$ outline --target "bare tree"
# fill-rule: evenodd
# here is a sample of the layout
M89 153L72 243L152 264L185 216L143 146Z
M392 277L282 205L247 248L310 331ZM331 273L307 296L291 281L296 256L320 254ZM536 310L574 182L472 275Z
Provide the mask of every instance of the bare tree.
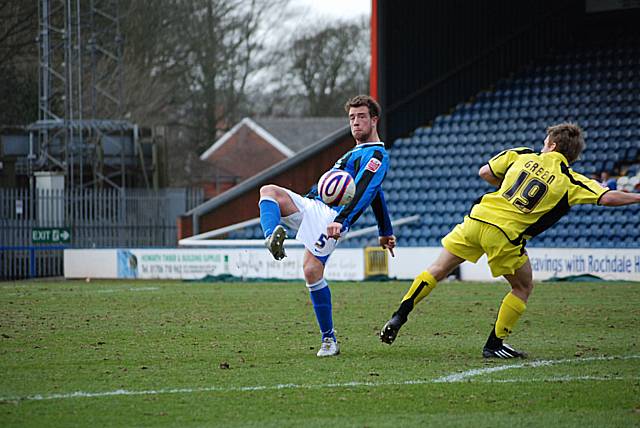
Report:
M36 46L35 39L37 32L37 2L32 1L14 0L2 0L0 3L0 64L15 60L18 57L28 54L34 55Z
M249 77L264 67L264 41L266 34L262 29L269 14L273 14L285 1L253 0L249 1L231 0L189 0L190 9L183 20L188 23L181 28L181 38L188 44L191 81L192 112L200 131L198 149L205 149L219 135L221 130L226 130L240 118L239 113L246 98L246 88Z
M156 124L170 125L171 140L169 151L171 174L176 183L185 184L188 180L198 181L205 173L198 160L199 154L228 129L248 110L247 86L250 79L269 64L271 57L264 46L270 35L273 22L289 0L128 0L125 28L125 94L127 110L132 120L143 125Z
M177 31L185 24L180 13L172 13L183 3L175 0L129 0L123 22L123 31L125 35L125 70L124 95L125 111L134 121L147 126L156 125L184 125L180 112L189 100L190 70L188 59L191 54Z
M237 119L246 99L246 90L248 79L267 65L269 56L264 47L271 22L289 0L130 0L126 29L126 71L129 93L142 92L146 97L131 96L128 102L131 110L144 109L147 99L164 99L166 103L177 106L182 111L183 125L203 130L201 137L210 140L228 128Z
M367 23L363 18L351 21L330 22L310 30L306 29L300 32L286 47L281 56L282 63L281 67L287 70L285 76L271 96L274 101L270 106L268 113L279 115L333 116L342 114L342 107L345 100L357 93L367 92L369 83L369 32Z
M37 3L32 1L10 0L1 0L0 5L0 124L19 125L24 125L37 119L37 99L38 95L36 38L38 29Z

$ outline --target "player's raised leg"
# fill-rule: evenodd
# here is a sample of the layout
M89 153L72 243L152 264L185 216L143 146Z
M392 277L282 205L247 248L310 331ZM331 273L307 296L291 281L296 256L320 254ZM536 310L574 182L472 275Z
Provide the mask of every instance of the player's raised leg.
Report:
M280 223L282 216L287 216L298 211L286 190L276 185L265 185L260 190L260 199L259 203L260 213L260 222L265 238L265 245L276 260L280 260L286 257L284 246L284 241L287 237L285 228Z
M491 331L483 350L483 357L488 358L499 358L503 359L520 358L526 358L526 353L517 350L503 342L509 334L511 334L517 322L525 311L528 298L533 289L532 271L530 263L527 259L524 265L517 269L514 274L508 275L504 275L512 287L512 291L505 296L500 307L495 325Z
M456 256L447 250L443 248L437 260L425 271L419 274L414 280L411 286L403 298L398 310L393 314L391 319L385 324L380 333L380 338L382 342L390 344L394 341L402 325L407 321L409 313L412 311L416 304L429 295L436 286L438 282L444 278L460 264L465 260Z
M321 347L317 354L318 357L337 356L340 352L333 326L331 292L327 282L324 276L324 265L322 261L317 258L307 250L305 250L304 257L304 276L310 293L310 297L322 337Z

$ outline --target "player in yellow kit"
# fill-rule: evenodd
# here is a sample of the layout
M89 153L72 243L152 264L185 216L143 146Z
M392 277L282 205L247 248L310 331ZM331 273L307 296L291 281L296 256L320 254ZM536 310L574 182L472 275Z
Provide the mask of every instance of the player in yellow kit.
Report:
M549 127L542 151L537 153L527 148L508 149L498 154L479 170L480 177L496 187L497 191L483 195L473 206L469 215L442 239L443 248L437 260L425 271L416 277L397 310L381 330L380 339L391 345L414 306L431 292L439 281L448 276L458 265L467 260L475 263L485 252L493 277L505 276L512 288L502 301L496 321L482 352L485 358L509 358L526 357L525 353L514 349L502 341L512 332L517 321L524 312L533 287L532 270L525 248L526 241L552 226L576 204L596 204L612 206L640 203L640 194L625 193L601 187L598 183L572 170L569 166L579 157L585 146L582 129L574 124L565 123Z

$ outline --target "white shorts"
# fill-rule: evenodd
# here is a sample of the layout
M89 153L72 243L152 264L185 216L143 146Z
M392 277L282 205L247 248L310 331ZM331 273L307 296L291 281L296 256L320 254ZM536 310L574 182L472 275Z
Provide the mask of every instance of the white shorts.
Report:
M324 263L328 257L338 245L339 240L327 237L326 233L327 227L336 217L338 213L330 207L318 200L304 197L287 189L285 189L300 212L282 218L282 223L286 226L293 229L297 229L296 239L302 243L311 253ZM341 233L341 238L345 237L347 231Z

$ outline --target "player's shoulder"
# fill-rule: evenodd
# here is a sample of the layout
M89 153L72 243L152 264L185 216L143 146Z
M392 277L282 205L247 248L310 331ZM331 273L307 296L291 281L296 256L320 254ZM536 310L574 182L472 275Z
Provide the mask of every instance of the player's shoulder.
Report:
M507 150L515 153L520 155L529 154L534 154L538 153L536 152L531 148L522 146L524 147L516 147L508 149Z
M514 147L512 148L508 148L503 150L499 152L493 156L492 161L503 160L509 159L514 161L518 156L530 154L538 154L534 150L528 147Z
M574 180L579 180L585 182L595 181L594 180L586 176L582 173L573 169L571 166L564 164L560 164L560 169L563 174L573 179Z
M361 145L361 152L362 156L380 158L378 159L388 158L388 153L385 148L384 143L380 142L374 143L366 143Z

